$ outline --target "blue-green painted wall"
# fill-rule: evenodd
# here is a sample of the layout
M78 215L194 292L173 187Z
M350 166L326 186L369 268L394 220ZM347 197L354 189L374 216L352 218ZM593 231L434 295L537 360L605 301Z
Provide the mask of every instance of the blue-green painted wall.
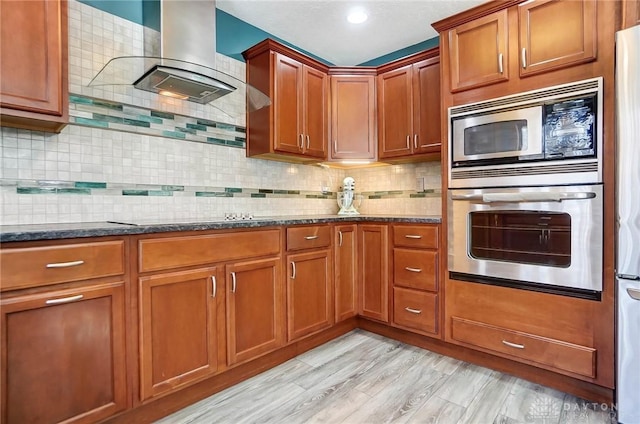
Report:
M330 62L260 29L229 14L216 8L216 48L219 53L244 62L241 52L267 38L272 38L324 63L332 66ZM160 31L160 0L77 0L83 3L133 22ZM438 37L389 53L361 64L363 66L376 66L438 45Z

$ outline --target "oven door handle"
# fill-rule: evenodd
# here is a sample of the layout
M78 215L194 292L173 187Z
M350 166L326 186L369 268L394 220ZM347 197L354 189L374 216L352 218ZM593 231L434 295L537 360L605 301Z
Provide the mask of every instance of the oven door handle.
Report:
M596 197L596 193L592 192L556 192L550 193L544 192L540 193L536 192L527 192L525 193L497 193L475 194L452 194L450 199L454 200L479 201L483 203L507 202L511 203L516 202L522 203L527 202L558 202L570 200L582 200L591 199Z

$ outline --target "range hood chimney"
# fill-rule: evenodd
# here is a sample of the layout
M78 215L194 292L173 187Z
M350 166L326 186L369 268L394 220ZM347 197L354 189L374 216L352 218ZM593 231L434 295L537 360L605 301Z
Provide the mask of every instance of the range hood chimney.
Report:
M128 56L111 59L89 84L89 86L111 85L132 85L136 88L172 97L204 104L211 102L240 88L247 88L248 111L257 110L270 104L269 98L263 93L242 81L216 69L216 9L215 0L160 0L160 56L145 50L145 56ZM145 48L149 48L153 43L145 42Z

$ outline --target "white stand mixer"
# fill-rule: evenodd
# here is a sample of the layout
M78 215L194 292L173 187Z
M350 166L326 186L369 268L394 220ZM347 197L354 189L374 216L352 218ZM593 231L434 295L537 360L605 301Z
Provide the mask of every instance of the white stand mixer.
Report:
M356 196L355 191L355 180L351 177L346 177L343 181L343 191L337 193L337 202L340 209L337 215L358 215L359 213L356 208L355 203L357 202L359 208L362 200L362 196Z

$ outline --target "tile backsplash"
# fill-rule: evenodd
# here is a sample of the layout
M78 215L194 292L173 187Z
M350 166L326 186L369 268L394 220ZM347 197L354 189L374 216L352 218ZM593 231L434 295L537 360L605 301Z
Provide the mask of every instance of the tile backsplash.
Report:
M339 190L343 178L348 175L356 179L356 189L365 195L360 211L369 214L396 214L437 215L441 213L440 188L440 165L434 162L343 170L246 158L244 148L246 137L244 116L236 110L244 110L244 97L229 95L217 100L214 107L167 98L126 86L87 87L88 83L111 57L144 54L144 43L157 43L157 32L78 2L69 0L69 59L70 123L59 135L1 127L1 153L0 184L2 205L0 224L35 224L39 223L145 219L209 219L223 216L227 212L251 212L257 216L313 214L332 214L338 212L334 193ZM216 67L244 81L245 63L218 54ZM416 178L423 178L425 190L417 191Z

